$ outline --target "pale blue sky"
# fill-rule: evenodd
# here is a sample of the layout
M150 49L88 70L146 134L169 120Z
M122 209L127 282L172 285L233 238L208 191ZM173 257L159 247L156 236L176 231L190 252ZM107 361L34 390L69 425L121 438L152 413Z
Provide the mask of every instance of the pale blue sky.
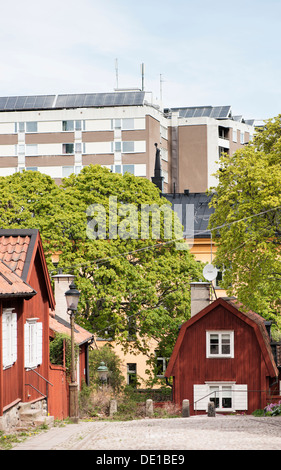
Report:
M174 106L231 105L235 114L241 114L247 119L267 119L281 114L281 66L280 62L281 36L281 0L238 0L231 2L216 0L143 0L138 2L126 0L43 0L14 0L8 3L2 0L0 40L1 54L0 96L36 94L112 92L116 86L115 60L118 59L118 83L120 88L141 87L141 63L145 63L145 90L153 92L154 97L160 97L160 74L163 80L162 87L164 107Z

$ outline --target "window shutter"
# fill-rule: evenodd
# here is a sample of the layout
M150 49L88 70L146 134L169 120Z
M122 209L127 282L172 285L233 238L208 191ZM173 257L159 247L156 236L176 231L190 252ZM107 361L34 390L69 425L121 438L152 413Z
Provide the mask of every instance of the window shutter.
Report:
M43 341L43 324L41 323L37 323L36 326L36 352L37 364L35 365L38 365L42 363L42 359Z
M14 311L12 314L12 359L13 363L16 362L17 358L17 315Z
M204 384L195 384L194 387L194 409L197 410L202 410L207 411L208 407L208 403L210 398L209 393L209 389L208 385Z
M8 363L8 333L7 320L7 316L3 314L2 317L2 352L3 368L7 367Z
M30 366L30 335L29 324L27 323L25 323L24 328L24 364L25 368L29 368Z
M247 384L243 384L239 385L235 384L234 386L233 384L234 396L234 409L239 411L242 410L247 410L248 408L248 395Z

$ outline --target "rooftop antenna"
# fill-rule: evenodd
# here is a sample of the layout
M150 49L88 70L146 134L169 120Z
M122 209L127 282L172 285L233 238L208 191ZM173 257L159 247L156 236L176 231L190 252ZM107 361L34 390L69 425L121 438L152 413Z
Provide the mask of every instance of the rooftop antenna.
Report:
M142 91L144 91L144 63L142 63L141 66L142 83Z
M163 84L162 74L160 74L160 101L162 104L162 82Z
M118 59L115 59L115 63L116 79L116 87L118 90L118 77L119 79L118 74Z

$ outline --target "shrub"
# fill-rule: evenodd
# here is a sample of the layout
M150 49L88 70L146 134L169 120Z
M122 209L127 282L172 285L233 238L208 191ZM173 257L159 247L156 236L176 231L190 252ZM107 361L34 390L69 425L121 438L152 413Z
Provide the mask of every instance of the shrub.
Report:
M270 403L270 404L266 406L265 411L267 415L273 416L277 416L281 415L281 400L277 403Z

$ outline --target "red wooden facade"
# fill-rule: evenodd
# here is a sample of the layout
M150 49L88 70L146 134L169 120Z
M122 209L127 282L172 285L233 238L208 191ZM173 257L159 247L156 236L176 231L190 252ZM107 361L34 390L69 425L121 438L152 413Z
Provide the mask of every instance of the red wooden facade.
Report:
M217 390L217 395L230 393L229 398L223 398L225 405L219 405L230 411L250 413L257 409L263 409L266 405L270 386L278 380L278 371L271 351L269 339L263 318L253 312L243 313L234 301L219 298L195 315L182 326L166 371L166 377L173 377L173 399L180 407L184 399L189 399L191 414L198 413L206 413L206 394L208 402L213 397L212 390ZM216 356L208 357L208 332L231 332L228 336L233 338L233 355L226 357ZM243 394L244 400L244 406L238 405ZM234 406L235 393L237 400Z
M49 310L55 308L55 303L40 237L38 230L0 230L0 259L2 264L7 266L23 281L33 289L34 295L30 298L26 295L19 292L7 293L2 292L0 299L1 304L0 321L0 416L16 402L29 402L42 398L46 393L46 385L49 380ZM9 367L3 369L2 332L2 311L7 308L13 308L17 315L17 360ZM24 325L32 319L42 325L42 362L30 371L25 365L24 334Z

